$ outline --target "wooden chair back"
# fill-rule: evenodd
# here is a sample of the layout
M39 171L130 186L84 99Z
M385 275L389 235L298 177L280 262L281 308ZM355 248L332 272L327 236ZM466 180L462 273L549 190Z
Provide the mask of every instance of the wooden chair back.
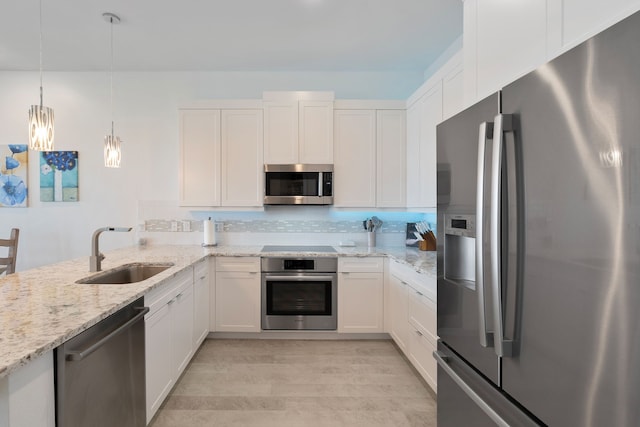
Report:
M15 272L19 233L19 229L15 228L11 230L10 239L0 239L0 247L8 247L7 257L0 257L0 274L4 273L11 274Z

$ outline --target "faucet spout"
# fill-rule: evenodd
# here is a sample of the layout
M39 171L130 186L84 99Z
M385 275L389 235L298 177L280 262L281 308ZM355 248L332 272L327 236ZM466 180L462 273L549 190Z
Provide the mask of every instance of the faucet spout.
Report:
M101 271L101 262L105 257L99 250L99 237L101 233L107 231L124 232L128 232L132 230L132 227L102 227L95 230L92 236L91 243L90 270L92 272L96 272Z

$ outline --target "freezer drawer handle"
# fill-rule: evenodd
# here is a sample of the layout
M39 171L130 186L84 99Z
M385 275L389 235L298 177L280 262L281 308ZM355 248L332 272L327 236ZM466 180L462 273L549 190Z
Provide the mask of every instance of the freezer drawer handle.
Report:
M468 397L472 399L476 405L500 427L510 427L510 425L483 400L448 364L449 357L443 353L438 351L434 351L433 356L436 360L438 364L465 393Z
M513 131L513 116L509 114L498 114L494 120L494 130L493 141L494 147L492 160L490 226L490 245L491 283L494 329L494 345L496 355L500 357L513 357L513 341L505 339L502 299L502 268L501 249L502 245L500 216L501 202L501 182L503 165L504 133Z
M484 347L492 347L494 339L493 332L488 330L485 310L486 302L484 278L484 234L485 192L485 186L488 181L486 163L490 160L487 154L487 141L493 138L494 124L491 122L482 122L479 127L477 170L476 228L476 258L475 262L476 268L476 290L478 301L479 325L479 336L480 344Z
M104 345L108 341L127 329L128 328L135 323L144 318L145 314L149 312L149 307L140 307L134 309L140 312L123 324L100 340L89 347L80 351L74 351L66 352L65 358L69 361L80 361Z

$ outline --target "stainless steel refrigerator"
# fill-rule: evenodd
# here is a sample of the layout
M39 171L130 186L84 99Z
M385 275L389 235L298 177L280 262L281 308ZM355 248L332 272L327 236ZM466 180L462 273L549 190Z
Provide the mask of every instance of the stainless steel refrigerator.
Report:
M438 426L633 426L640 423L640 15L638 12L437 126L438 194L438 350L434 355L438 362Z

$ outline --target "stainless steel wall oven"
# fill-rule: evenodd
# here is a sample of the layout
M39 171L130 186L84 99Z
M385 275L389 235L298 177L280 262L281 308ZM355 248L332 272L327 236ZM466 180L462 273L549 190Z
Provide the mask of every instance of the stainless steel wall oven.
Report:
M337 257L329 257L307 258L301 257L265 257L261 259L262 267L262 330L337 330Z

